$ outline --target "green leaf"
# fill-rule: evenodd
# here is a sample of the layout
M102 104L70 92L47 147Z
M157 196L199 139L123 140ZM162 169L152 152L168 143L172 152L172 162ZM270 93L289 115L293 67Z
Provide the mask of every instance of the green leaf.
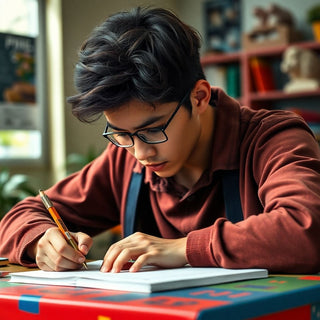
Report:
M21 174L17 174L11 175L8 169L0 169L0 219L18 202L22 200L28 196L34 196L37 192L30 185L28 176Z

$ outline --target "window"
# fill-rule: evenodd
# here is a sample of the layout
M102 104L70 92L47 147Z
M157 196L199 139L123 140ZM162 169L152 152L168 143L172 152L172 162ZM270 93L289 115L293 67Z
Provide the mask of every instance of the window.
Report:
M42 0L0 0L0 119L0 164L6 164L26 162L35 163L42 162L44 155L44 103L45 92L44 81L44 49L43 42L44 30L41 17L43 16Z

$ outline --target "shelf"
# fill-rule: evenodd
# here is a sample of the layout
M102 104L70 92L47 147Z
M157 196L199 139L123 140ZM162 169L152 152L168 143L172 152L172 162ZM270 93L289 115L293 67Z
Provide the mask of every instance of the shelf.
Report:
M278 46L274 46L263 48L258 48L254 50L243 51L242 53L243 55L247 55L248 57L257 56L273 56L280 55L289 47L294 46L298 46L302 48L316 50L320 50L320 42L315 42L311 41L309 42L300 42L292 43L285 45Z
M277 102L281 102L286 105L286 101L297 99L297 100L314 98L313 99L316 103L320 105L320 90L314 90L290 93L285 92L280 89L285 85L284 81L287 81L285 75L282 78L282 74L279 69L274 69L280 67L279 63L281 60L283 54L288 47L295 46L316 51L316 52L320 53L320 42L310 41L303 42L299 42L282 45L263 47L235 52L225 53L220 53L210 52L201 57L202 66L205 68L211 65L228 69L230 64L235 64L239 66L240 72L241 99L237 99L243 104L256 109L263 106L267 101L271 108L274 106L279 107ZM263 61L266 57L266 63L270 65L274 76L278 77L275 84L278 90L270 91L264 93L260 92L253 92L252 89L256 87L252 75L252 71L250 62L253 57L262 58L259 60ZM227 92L227 86L220 85L220 83L224 83L224 80L212 82L211 84L221 86ZM222 76L217 73L217 79L219 80ZM218 72L221 68L217 68ZM311 104L315 104L313 100Z
M201 57L201 62L203 66L210 64L230 63L235 62L239 62L243 58L262 56L275 56L280 55L288 48L292 46L296 46L307 49L316 50L320 50L320 42L309 41L307 42L294 42L289 44L278 46L273 46L264 48L260 48L253 50L249 50L241 51L226 53L219 53L211 52L207 53Z
M284 45L267 47L263 48L258 48L254 50L247 50L229 53L219 53L211 52L207 53L201 57L201 62L203 66L210 64L219 64L224 63L239 62L241 58L247 57L258 56L272 56L281 55L288 47L293 46L297 46L308 49L315 50L320 50L320 42L308 41L310 42L300 42L292 43Z
M278 90L274 91L270 91L262 93L250 93L249 98L252 102L268 101L275 100L285 100L301 98L318 97L320 97L320 89L316 90L312 90L297 92L291 93L287 93L283 91Z
M241 52L235 52L231 53L208 53L202 57L201 58L201 62L202 66L206 66L212 64L224 64L228 63L239 62L240 59L242 54Z

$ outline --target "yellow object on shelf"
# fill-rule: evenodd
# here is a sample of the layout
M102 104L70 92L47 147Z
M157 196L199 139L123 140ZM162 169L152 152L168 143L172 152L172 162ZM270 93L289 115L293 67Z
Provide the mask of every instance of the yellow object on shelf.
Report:
M320 21L316 21L312 23L313 34L314 34L315 41L320 42Z

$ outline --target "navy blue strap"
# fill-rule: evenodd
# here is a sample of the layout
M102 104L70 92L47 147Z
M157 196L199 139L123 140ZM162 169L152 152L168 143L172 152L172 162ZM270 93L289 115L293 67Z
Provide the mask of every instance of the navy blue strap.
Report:
M226 214L227 219L232 222L235 223L243 220L243 214L241 204L240 194L239 187L239 170L225 170L222 175L223 183L223 189L225 206Z
M222 176L223 182L223 187L224 199L227 219L234 223L243 220L243 215L241 206L241 202L239 188L239 170L227 170L229 171L224 171ZM139 195L144 175L144 169L141 173L133 172L132 174L130 183L127 195L126 206L124 221L124 236L126 237L130 235L134 232L135 224L136 211L138 204Z
M136 211L138 204L138 200L141 186L144 174L144 169L141 173L133 172L132 174L130 183L127 195L126 206L124 221L124 236L126 237L130 235L134 232L135 222Z

